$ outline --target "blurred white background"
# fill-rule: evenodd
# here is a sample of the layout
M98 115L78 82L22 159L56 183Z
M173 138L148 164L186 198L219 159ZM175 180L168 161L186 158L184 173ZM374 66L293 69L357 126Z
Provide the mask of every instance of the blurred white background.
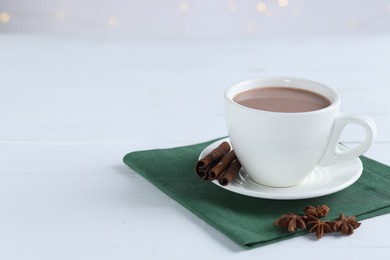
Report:
M366 220L357 233L349 238L330 236L317 243L309 235L256 249L244 251L218 231L165 195L141 176L123 164L122 157L130 151L179 146L208 140L227 135L223 106L223 92L226 87L241 80L268 75L282 75L306 78L321 82L337 90L342 97L342 111L369 115L377 122L378 134L375 143L366 155L390 166L390 0L166 0L0 0L0 260L38 259L42 260L181 259L261 259L264 255L271 259L300 259L304 245L306 255L313 255L318 260L339 259L343 254L352 259L388 259L390 254L390 214ZM352 147L362 140L362 131L350 127L340 139Z
M345 0L341 1L333 0L324 1L316 0L187 0L35 0L31 1L23 0L0 0L0 32L31 33L88 36L137 38L215 38L281 36L351 35L372 34L390 34L390 0Z

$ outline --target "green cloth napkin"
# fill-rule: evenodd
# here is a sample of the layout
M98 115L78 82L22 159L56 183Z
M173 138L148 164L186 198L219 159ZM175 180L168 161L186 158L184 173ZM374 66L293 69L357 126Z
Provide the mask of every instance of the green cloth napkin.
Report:
M303 209L309 205L319 205L326 204L332 209L326 219L334 221L342 211L346 216L355 215L360 220L372 217L390 212L390 167L363 156L361 158L364 168L363 173L359 180L349 187L343 190L333 194L317 198L301 200L272 200L249 197L228 191L210 182L201 180L195 173L194 168L200 153L205 147L216 140L183 147L132 152L124 156L124 162L131 168L143 176L162 191L221 232L243 247L248 248L265 245L304 234L308 231L299 231L292 234L273 226L274 221L282 215L288 213L303 213ZM363 224L360 228L364 228Z

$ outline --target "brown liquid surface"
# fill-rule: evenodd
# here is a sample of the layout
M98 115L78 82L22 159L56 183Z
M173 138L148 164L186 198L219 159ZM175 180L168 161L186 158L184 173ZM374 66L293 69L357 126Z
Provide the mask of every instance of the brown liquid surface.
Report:
M305 112L318 110L328 106L332 103L327 98L319 94L309 91L295 88L279 87L267 87L263 88L257 88L245 91L238 94L232 100L241 105L251 108L268 111L277 112Z

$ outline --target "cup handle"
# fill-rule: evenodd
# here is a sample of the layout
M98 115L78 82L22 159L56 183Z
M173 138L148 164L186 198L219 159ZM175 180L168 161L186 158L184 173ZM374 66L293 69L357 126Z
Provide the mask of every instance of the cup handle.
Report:
M321 166L326 166L335 164L352 159L358 157L368 150L372 144L376 134L376 125L374 121L370 118L366 116L360 115L344 114L340 114L335 120L332 133L325 153L322 159L319 164ZM341 134L343 130L348 124L354 124L359 125L365 129L366 133L365 139L356 147L348 151L344 151L339 148L339 141Z

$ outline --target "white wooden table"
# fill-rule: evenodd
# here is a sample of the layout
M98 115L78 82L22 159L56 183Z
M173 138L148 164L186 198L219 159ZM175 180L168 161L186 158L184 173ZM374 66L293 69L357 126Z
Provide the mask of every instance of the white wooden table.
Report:
M127 152L144 149L172 147L196 143L226 135L222 102L223 91L230 84L246 79L266 75L284 75L302 77L322 82L336 89L342 95L342 111L367 114L373 117L379 127L375 143L365 155L390 165L390 36L379 36L344 38L273 39L216 41L156 40L118 40L54 38L43 36L13 35L2 34L0 38L0 259L261 259L297 258L306 256L318 259L331 259L335 257L382 259L390 254L390 214L366 220L353 236L340 238L329 236L317 241L305 236L250 250L243 250L233 242L161 192L142 177L124 165L121 160ZM341 140L351 145L362 138L358 129L348 129Z

